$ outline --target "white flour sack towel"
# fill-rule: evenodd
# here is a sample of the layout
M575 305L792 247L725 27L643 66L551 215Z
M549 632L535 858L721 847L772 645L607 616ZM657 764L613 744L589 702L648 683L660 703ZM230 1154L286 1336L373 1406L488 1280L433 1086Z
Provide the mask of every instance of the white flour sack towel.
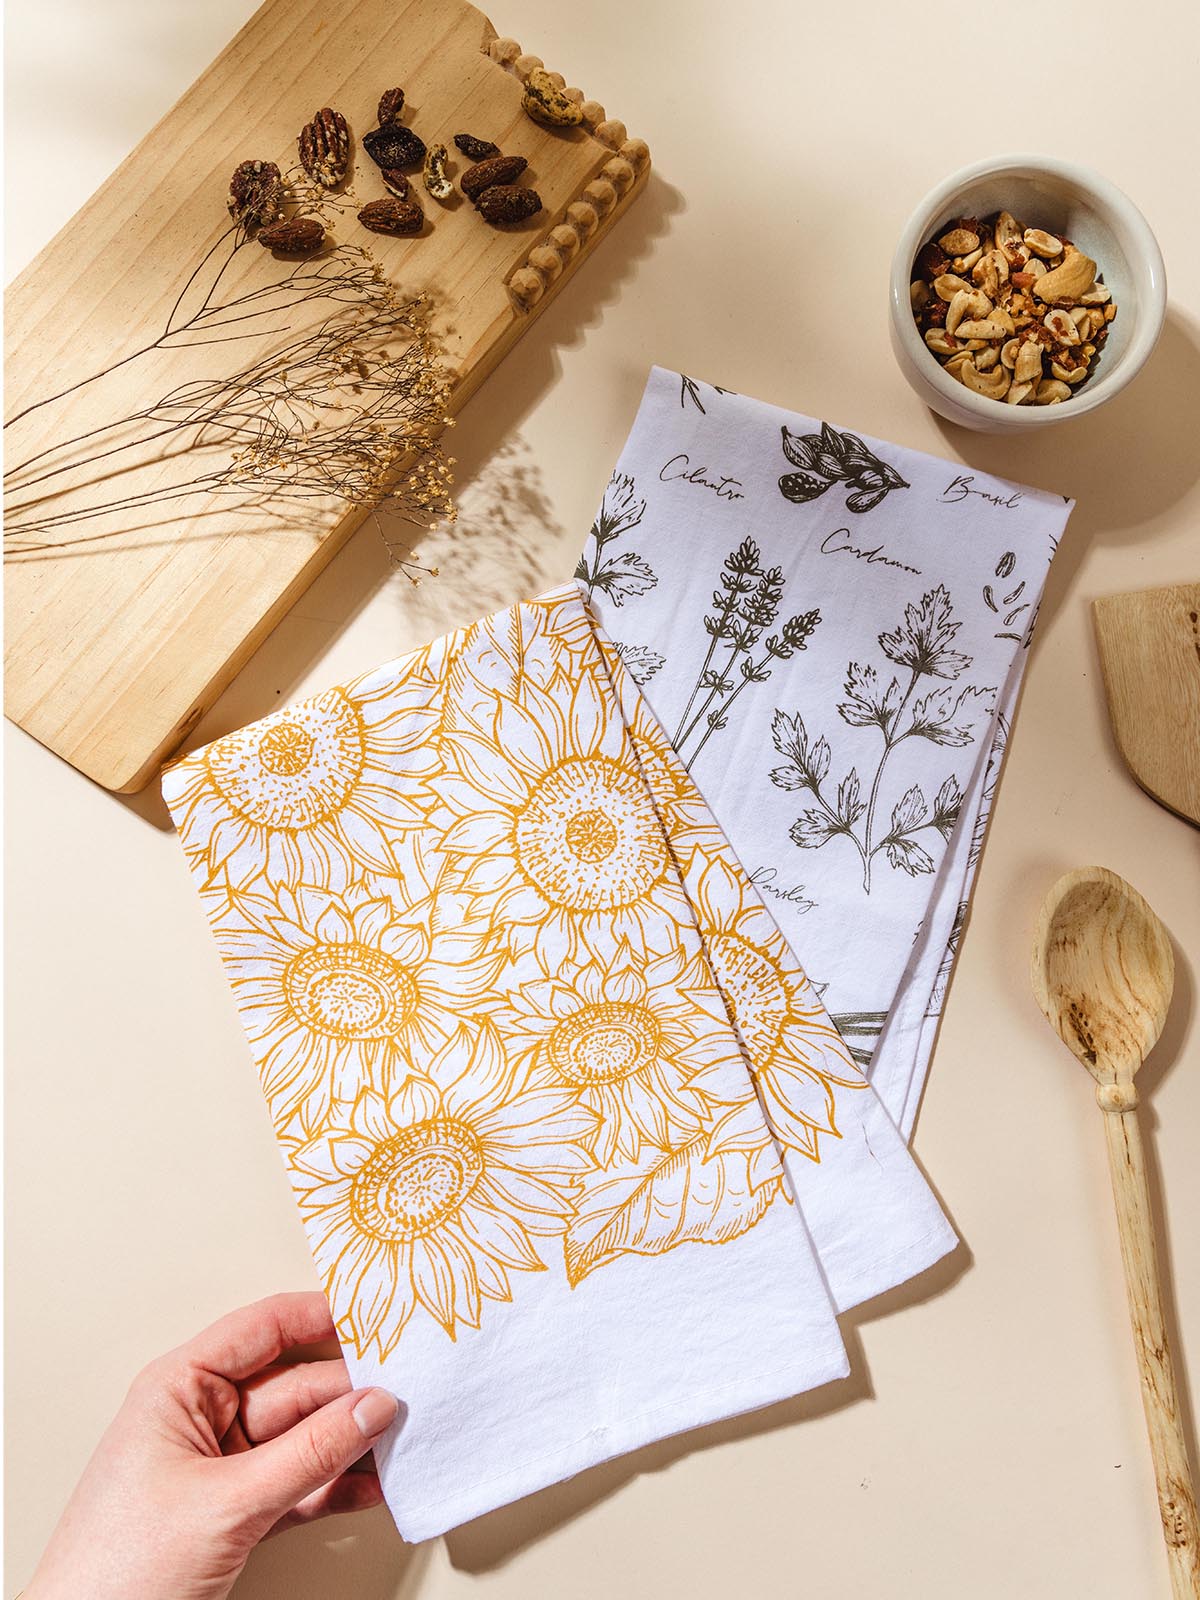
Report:
M655 367L575 574L603 627L844 1037L905 1139L911 1133L1046 575L1072 502Z
M755 906L708 811L597 634L576 585L570 584L220 739L167 771L163 788L229 977L300 1213L356 1385L380 1384L402 1399L402 1416L377 1449L383 1490L402 1535L419 1541L639 1445L815 1388L849 1371L827 1275L849 1300L932 1261L954 1238L906 1153L858 1108L875 1098L769 918ZM888 1221L874 1239L844 1222L866 1137L880 1148L860 1208Z

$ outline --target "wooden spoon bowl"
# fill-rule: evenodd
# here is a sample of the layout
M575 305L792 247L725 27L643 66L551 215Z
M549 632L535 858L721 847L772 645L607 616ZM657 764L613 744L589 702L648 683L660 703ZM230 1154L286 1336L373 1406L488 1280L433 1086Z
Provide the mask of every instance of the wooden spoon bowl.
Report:
M1200 1598L1200 1534L1173 1364L1167 1334L1134 1078L1162 1031L1173 991L1174 961L1167 931L1142 896L1119 876L1106 868L1088 867L1066 874L1049 891L1037 921L1031 975L1036 1001L1059 1036L1092 1075L1104 1121L1130 1313L1141 1378L1143 1406L1153 1455L1161 1519L1175 1600Z

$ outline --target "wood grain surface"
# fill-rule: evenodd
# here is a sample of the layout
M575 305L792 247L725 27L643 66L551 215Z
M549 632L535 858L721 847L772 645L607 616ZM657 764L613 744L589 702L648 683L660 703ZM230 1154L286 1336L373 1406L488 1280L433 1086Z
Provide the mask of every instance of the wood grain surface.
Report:
M1200 826L1200 582L1105 597L1094 602L1093 615L1111 721L1118 748L1138 783L1164 806Z
M402 240L363 234L350 207L331 230L338 240L369 243L388 276L404 293L429 292L434 326L455 379L450 409L460 408L639 192L649 170L648 151L592 101L582 127L548 130L521 110L522 81L532 62L464 0L349 0L335 9L309 0L268 0L226 49L11 287L8 306L8 416L115 364L115 371L33 411L7 431L8 461L17 463L134 414L180 384L209 380L252 358L271 335L257 332L245 342L142 351L166 325L181 284L230 226L224 203L232 167L248 157L294 166L296 133L320 105L334 104L359 136L374 124L377 96L394 83L407 90L405 119L430 144L469 130L529 159L526 180L542 195L544 211L517 228L492 229L461 199L443 208L421 193L428 221L422 235ZM29 490L41 513L57 516L123 500L102 515L61 523L33 540L6 537L7 716L108 789L142 788L365 515L330 493L300 502L202 492L162 500L230 451L220 440L205 451L138 446L84 467L82 445L69 468ZM241 250L222 282L226 296L287 270L253 244ZM357 147L348 181L360 203L384 195L378 172ZM129 436L120 430L100 435L106 447ZM293 338L305 312L285 330Z

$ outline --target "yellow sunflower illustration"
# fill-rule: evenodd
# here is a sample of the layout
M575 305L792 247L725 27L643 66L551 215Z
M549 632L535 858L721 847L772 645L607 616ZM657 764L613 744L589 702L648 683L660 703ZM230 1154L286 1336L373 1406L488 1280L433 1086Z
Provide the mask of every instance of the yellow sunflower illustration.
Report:
M474 1030L464 1029L427 1065L428 1077L412 1077L389 1099L370 1087L359 1094L342 1129L324 1131L291 1151L292 1177L312 1248L339 1330L361 1356L376 1344L381 1361L395 1348L414 1311L421 1306L453 1339L459 1326L479 1327L483 1300L510 1301L512 1273L548 1270L533 1240L564 1234L580 1174L593 1164L583 1139L590 1134L590 1113L564 1091L523 1086L494 1029L485 1024Z
M867 1083L766 910L745 891L747 883L725 860L723 852L708 856L696 850L684 875L694 893L706 952L729 1015L743 1041L768 1123L779 1144L819 1161L819 1134L840 1137L836 1122L835 1089L860 1090ZM691 993L698 1005L711 1010L711 990L699 989ZM695 1082L702 1089L706 1082L702 1073Z
M484 1000L502 958L487 952L475 930L430 928L415 911L402 911L376 887L356 882L342 896L315 887L280 888L273 897L241 894L215 931L276 1126L283 1131L295 1119L305 1133L324 1122L335 1099L353 1099L368 1078L387 1093L411 1071L412 1058L435 1051L456 1033L461 1012Z
M441 748L446 769L429 783L441 804L429 816L441 831L437 847L456 864L460 885L479 899L515 951L533 946L547 972L573 953L580 937L597 931L645 950L652 932L668 923L690 923L691 915L660 822L631 749L619 709L599 668L572 681L556 673L544 689L523 675L516 695L496 692L472 715L473 726L446 736Z
M537 978L508 989L506 1000L493 1014L510 1050L533 1065L535 1078L570 1091L599 1117L592 1151L601 1167L609 1167L617 1157L635 1160L643 1143L666 1150L693 1136L710 1116L710 1100L689 1085L694 1074L707 1068L710 1095L717 1082L717 1067L749 1086L744 1059L727 1020L702 1012L681 993L681 985L704 981L700 956L688 956L680 943L662 955L638 956L626 941L610 946L607 955L584 949L580 962L564 964L553 977ZM733 1098L727 1081L720 1092L727 1103Z
M272 714L179 761L164 775L164 793L192 864L202 878L225 873L240 886L264 873L272 882L315 882L341 889L365 868L389 870L391 836L421 821L422 780L436 765L428 734L436 724L440 686L396 662L343 689L331 689Z

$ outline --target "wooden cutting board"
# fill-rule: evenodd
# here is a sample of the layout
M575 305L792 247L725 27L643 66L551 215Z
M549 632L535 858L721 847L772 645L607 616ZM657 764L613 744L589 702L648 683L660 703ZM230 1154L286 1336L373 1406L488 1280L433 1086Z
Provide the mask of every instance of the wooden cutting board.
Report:
M342 110L356 138L349 182L358 204L385 196L378 172L356 142L372 126L381 90L397 84L406 90L405 120L428 144L447 143L462 175L452 135L469 131L529 160L525 181L541 195L544 211L517 228L491 229L461 198L443 209L415 185L428 220L423 236L404 240L363 233L352 205L329 230L336 240L368 243L389 280L405 295L429 292L433 325L454 378L451 411L461 406L639 193L649 172L649 152L598 104L567 88L584 109L583 125L550 131L522 111L523 82L538 63L464 0L268 0L231 44L15 283L8 296L7 397L9 418L54 395L6 429L6 715L106 788L129 792L145 786L263 639L366 514L324 489L303 501L207 492L205 473L230 462L228 439L178 450L147 421L198 392L196 387L271 358L302 328L306 307L290 308L280 328L257 315L237 341L212 344L190 334L181 347L154 346L189 275L198 296L230 224L225 205L232 168L249 157L295 167L297 132L323 104ZM217 293L236 301L279 267L270 253L248 242L223 273Z
M1200 583L1108 596L1094 602L1094 620L1110 715L1119 750L1138 783L1157 801L1193 823L1200 824L1200 587Z

